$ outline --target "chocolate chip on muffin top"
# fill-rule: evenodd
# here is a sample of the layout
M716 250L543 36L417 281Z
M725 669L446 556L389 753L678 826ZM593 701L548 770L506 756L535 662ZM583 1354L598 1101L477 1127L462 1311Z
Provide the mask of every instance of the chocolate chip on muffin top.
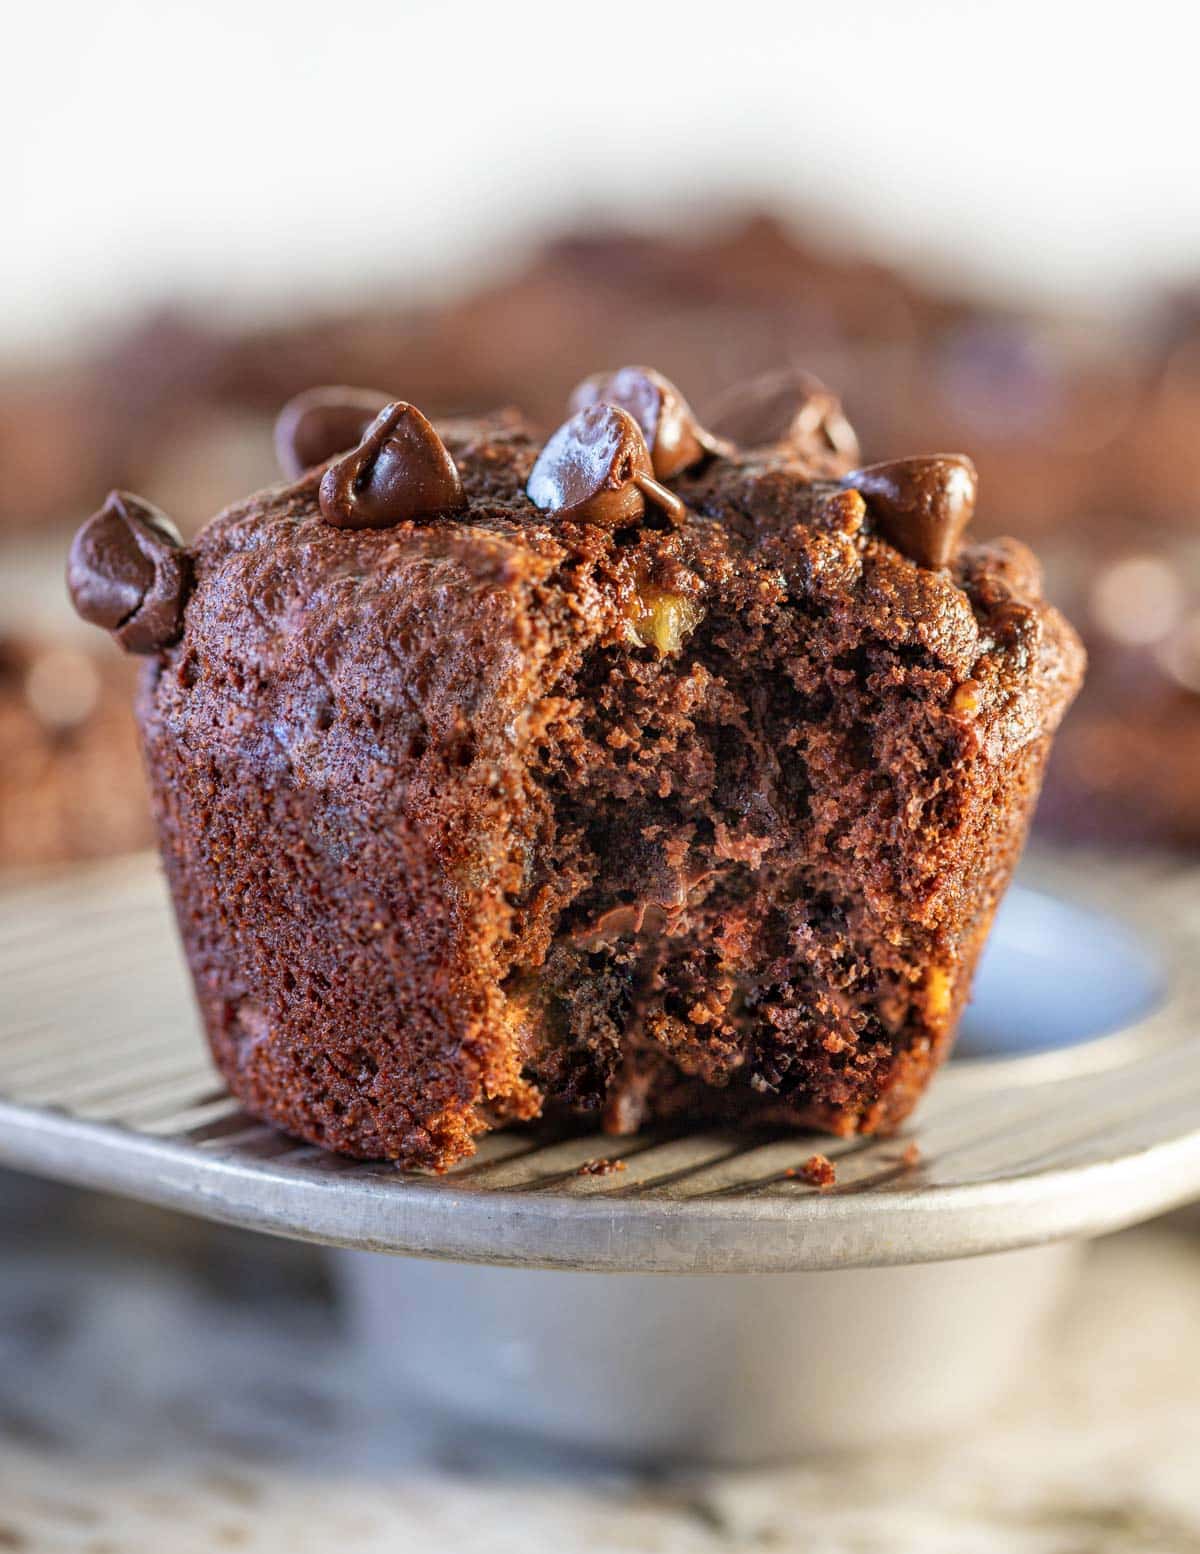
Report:
M157 508L131 493L112 491L103 507L79 529L70 551L67 570L68 589L80 617L109 631L128 652L148 654L160 651L179 635L189 582L188 559L177 530Z

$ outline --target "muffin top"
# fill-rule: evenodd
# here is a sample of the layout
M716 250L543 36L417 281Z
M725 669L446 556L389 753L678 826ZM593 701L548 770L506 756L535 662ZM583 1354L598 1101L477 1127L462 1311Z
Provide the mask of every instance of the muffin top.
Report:
M571 398L569 418L547 440L513 411L432 426L415 407L367 390L320 389L293 400L280 417L277 444L290 480L226 509L185 550L165 517L140 499L116 492L75 539L68 578L79 613L112 632L127 649L171 661L187 691L203 681L256 709L258 733L295 758L326 710L349 697L376 705L380 717L419 694L435 737L472 722L470 709L492 704L501 723L531 687L595 646L660 658L681 654L704 616L716 610L762 620L777 611L806 620L836 656L867 636L928 662L947 715L974 725L995 756L1053 728L1082 675L1082 652L1072 628L1042 598L1038 563L1017 541L964 544L977 493L970 460L945 453L866 466L835 396L802 373L779 375L731 394L716 426L701 426L677 388L649 368L628 368L586 379Z

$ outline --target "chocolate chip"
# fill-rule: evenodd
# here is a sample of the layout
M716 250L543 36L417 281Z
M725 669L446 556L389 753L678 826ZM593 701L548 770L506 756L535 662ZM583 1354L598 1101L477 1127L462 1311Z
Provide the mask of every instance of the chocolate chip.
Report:
M665 481L700 462L707 456L722 451L722 444L702 427L684 396L666 377L649 367L627 366L609 374L597 373L582 381L570 395L569 408L573 413L600 403L611 403L628 412L639 425L649 450L655 476Z
M973 463L963 455L944 454L902 459L867 466L845 475L842 485L860 491L879 530L894 546L921 566L944 568L954 559L962 535L973 514L977 495L977 474Z
M989 623L996 640L1027 659L1034 653L1041 639L1042 629L1040 614L1034 606L1019 600L1011 600L993 611Z
M454 512L467 505L456 465L432 425L418 409L402 400L385 405L365 433L359 446L326 470L319 488L320 509L326 521L337 527L354 529L386 527L406 520Z
M783 368L736 385L715 404L709 418L715 432L746 448L783 445L805 454L835 454L850 460L858 459L859 447L856 433L844 414L839 399L813 375L795 368Z
M654 478L653 467L644 436L631 413L610 403L599 403L578 412L555 431L537 459L525 489L531 501L539 508L559 516L615 529L633 524L643 518L648 500L660 507L674 523L682 523L687 515L683 502Z
M390 396L378 391L342 386L323 386L310 389L292 398L281 410L275 424L274 445L278 462L285 475L293 479L338 454L356 447L375 418L389 401Z
M147 654L157 652L179 636L190 579L190 562L177 530L157 508L130 493L112 491L102 509L91 517L76 534L68 557L67 584L75 609L83 619L109 630L128 652Z

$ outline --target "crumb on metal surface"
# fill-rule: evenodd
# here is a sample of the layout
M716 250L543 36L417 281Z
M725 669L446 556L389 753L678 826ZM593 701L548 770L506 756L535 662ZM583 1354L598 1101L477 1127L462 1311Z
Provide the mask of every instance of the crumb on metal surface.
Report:
M798 1176L811 1185L823 1190L836 1185L836 1169L832 1161L822 1154L812 1154L799 1169L789 1168L785 1174L790 1177Z
M626 1170L626 1161L619 1159L610 1159L602 1157L584 1162L578 1169L576 1174L580 1176L604 1176L617 1172Z

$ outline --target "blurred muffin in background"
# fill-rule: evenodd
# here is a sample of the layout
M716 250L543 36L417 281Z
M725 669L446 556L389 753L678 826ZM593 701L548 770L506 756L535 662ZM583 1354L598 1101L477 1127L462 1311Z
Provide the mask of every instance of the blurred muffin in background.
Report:
M97 653L62 641L0 632L0 865L8 869L96 858L148 846L151 840L148 805L131 705L133 673L117 653Z
M1200 295L1190 309L1172 303L1145 327L1144 336L1153 352L1138 388L1135 411L1105 470L1110 484L1089 509L1076 512L1055 528L1045 549L1050 591L1076 621L1088 640L1091 668L1087 683L1055 753L1041 821L1046 832L1193 849L1200 847L1200 434Z
M436 415L515 403L548 428L560 421L571 386L596 369L653 360L707 417L735 381L791 365L817 374L840 394L867 459L963 446L980 468L981 504L974 532L1030 538L1047 558L1049 592L1082 627L1093 658L1089 681L1058 742L1042 809L1043 833L1200 846L1200 799L1192 796L1200 743L1200 677L1194 671L1200 607L1200 437L1200 296L1173 298L1152 316L1104 325L970 302L852 253L839 254L762 215L687 236L656 237L620 231L589 231L549 244L524 267L436 308L395 299L261 327L234 327L182 309L156 312L73 367L0 381L0 455L19 475L0 488L0 532L11 538L73 525L115 485L145 493L190 533L232 499L278 478L270 436L275 413L290 396L319 383L350 383L406 395ZM126 792L142 792L128 722L99 717L94 737L111 763L127 762ZM34 769L28 761L0 767L0 800L12 813L37 814L37 794L6 800ZM86 853L127 845L110 807L87 837ZM28 823L24 857L62 827ZM59 617L38 626L42 641L54 644ZM67 760L49 741L47 771ZM0 865L15 856L0 827ZM81 855L56 841L44 856ZM72 790L86 809L88 787L77 780ZM85 717L72 738L92 737Z
M32 503L10 489L0 493L0 526L20 528L54 518L78 520L110 486L144 490L186 531L193 530L229 501L277 477L271 446L272 419L287 398L319 383L348 383L404 393L436 415L480 411L511 402L548 427L559 423L570 388L599 366L652 359L699 402L722 392L737 380L790 363L814 372L847 394L852 383L871 444L888 429L882 410L889 384L908 382L928 313L941 307L897 273L858 257L827 257L762 216L694 238L653 238L624 232L586 233L551 243L523 270L439 307L415 308L396 301L259 328L238 328L183 309L161 309L106 344L46 390L49 437L63 422L53 398L69 392L82 410L69 421L79 444L38 476L44 495ZM0 446L25 435L22 424L32 413L14 381L10 395L0 394Z

